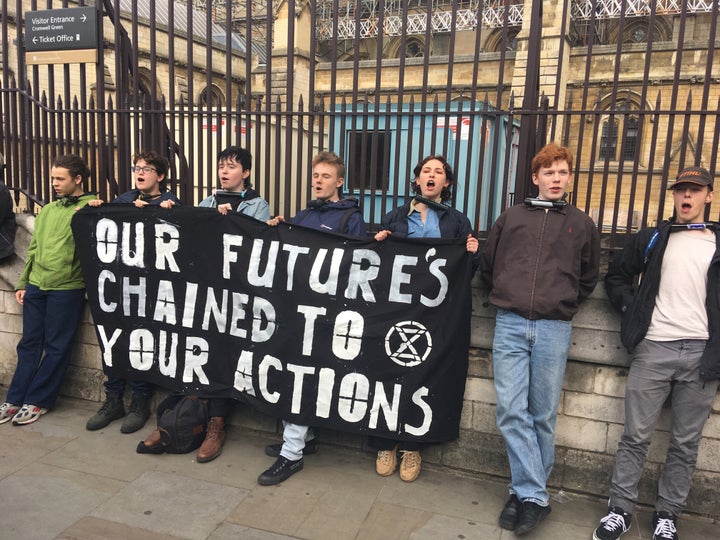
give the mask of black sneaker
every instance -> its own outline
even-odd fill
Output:
[[[676,525],[677,518],[672,513],[666,512],[656,512],[653,513],[652,520],[653,535],[651,540],[678,540]]]
[[[302,452],[304,456],[311,455],[317,453],[318,449],[317,440],[314,438],[306,442]],[[265,454],[271,457],[279,457],[282,447],[282,443],[278,443],[265,446]]]
[[[499,523],[502,528],[508,530],[515,530],[518,520],[521,507],[521,502],[515,494],[511,494],[502,511],[499,518]]]
[[[607,515],[600,520],[600,524],[595,530],[593,534],[593,540],[616,540],[631,528],[631,515],[627,513],[621,508],[617,506],[609,507]]]
[[[267,486],[279,484],[287,479],[295,473],[299,471],[303,468],[303,459],[292,461],[282,456],[279,456],[273,465],[261,474],[258,478],[258,484]]]
[[[121,427],[121,432],[126,434],[135,432],[143,427],[149,418],[150,414],[150,397],[136,394],[133,394],[131,403],[127,415],[124,420]]]
[[[108,425],[113,421],[125,417],[125,410],[122,395],[107,394],[106,399],[96,414],[87,421],[86,425],[86,429],[92,431],[102,429]]]
[[[520,536],[526,534],[532,530],[543,520],[550,514],[551,510],[550,506],[542,506],[530,501],[524,501],[521,506],[516,528],[514,531],[515,535]]]

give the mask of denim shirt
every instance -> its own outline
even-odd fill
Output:
[[[431,208],[427,208],[426,213],[426,219],[424,224],[422,221],[422,216],[420,212],[413,209],[408,216],[408,238],[441,238],[438,212]]]

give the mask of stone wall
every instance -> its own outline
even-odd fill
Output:
[[[619,319],[606,300],[603,288],[600,284],[573,321],[573,340],[561,398],[557,428],[556,464],[550,482],[552,488],[606,496],[612,471],[614,454],[623,426],[623,398],[627,372],[628,356],[618,341]],[[503,440],[495,426],[495,394],[492,378],[491,346],[494,311],[475,281],[473,289],[473,328],[468,377],[465,391],[460,438],[453,442],[428,448],[423,454],[424,461],[432,465],[507,478],[509,473]],[[687,510],[720,519],[720,414],[720,397],[716,397],[712,414],[706,426]],[[74,355],[62,391],[63,395],[98,402],[103,398],[100,352],[87,309],[76,339]],[[19,260],[13,264],[0,266],[0,383],[4,394],[12,376],[16,359],[14,349],[21,334],[21,310],[14,298],[13,285],[19,271]],[[641,502],[650,503],[654,500],[656,483],[668,444],[669,409],[665,409],[652,442],[645,473],[640,486]],[[230,423],[238,428],[270,433],[280,433],[278,420],[239,405]],[[325,443],[356,447],[363,445],[360,437],[321,429],[320,438]],[[26,245],[33,218],[20,214],[21,228],[17,243]]]

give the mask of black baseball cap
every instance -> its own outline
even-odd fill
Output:
[[[708,170],[702,167],[692,166],[694,167],[687,167],[680,172],[675,182],[667,188],[670,189],[675,189],[680,184],[685,184],[690,183],[702,186],[709,186],[712,192],[713,188],[713,183],[712,178]]]

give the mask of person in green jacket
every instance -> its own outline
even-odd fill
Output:
[[[5,401],[0,407],[0,424],[10,421],[16,426],[33,423],[54,406],[71,354],[74,336],[81,317],[85,293],[85,286],[70,224],[75,213],[96,196],[84,193],[84,184],[90,173],[86,162],[78,156],[67,155],[54,159],[51,171],[51,182],[58,199],[45,206],[37,217],[24,268],[16,288],[16,301],[23,306],[23,335],[17,346],[18,362]]]

